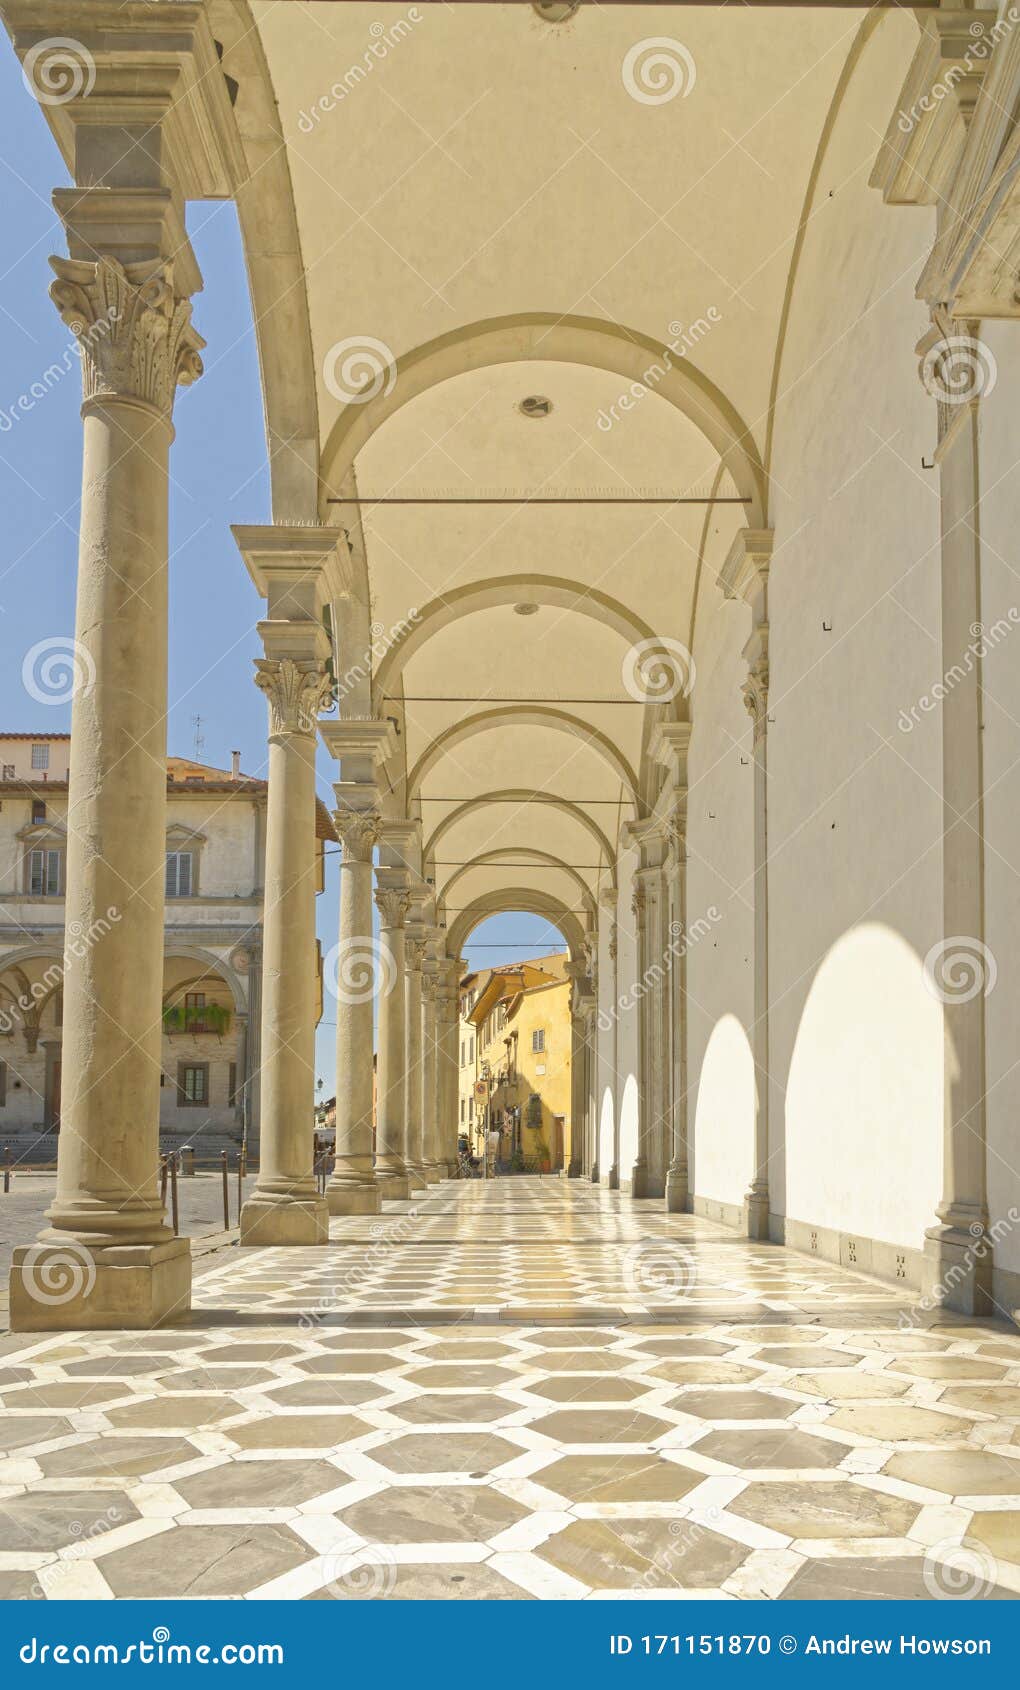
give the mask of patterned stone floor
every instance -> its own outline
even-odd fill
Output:
[[[329,1249],[222,1253],[196,1281],[196,1312],[186,1329],[0,1340],[0,1597],[562,1598],[567,1597],[1016,1597],[1020,1594],[1020,1338],[1006,1325],[915,1315],[893,1288],[840,1268],[748,1242],[710,1223],[564,1181],[445,1184],[374,1219],[335,1220]]]

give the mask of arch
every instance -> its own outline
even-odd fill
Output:
[[[523,806],[530,802],[538,802],[569,816],[584,827],[605,858],[605,870],[611,885],[616,886],[616,855],[607,837],[594,820],[581,808],[567,800],[552,794],[537,795],[524,789],[511,788],[484,793],[464,802],[437,823],[423,850],[423,857],[426,862],[432,861],[442,839],[461,820],[484,805],[495,802],[519,802]]]
[[[567,909],[557,897],[534,888],[510,887],[480,897],[458,914],[446,934],[446,952],[451,959],[458,958],[470,935],[481,922],[491,916],[518,910],[546,918],[560,930],[567,945],[571,961],[583,964],[585,960],[585,931],[575,913]]]
[[[199,947],[168,940],[164,947],[164,962],[176,958],[182,958],[198,962],[207,972],[219,975],[229,987],[234,1001],[234,1007],[240,1013],[247,1013],[248,1007],[247,992],[239,976],[227,961]]]
[[[452,888],[468,874],[500,858],[507,852],[555,867],[569,877],[577,887],[582,901],[591,917],[595,917],[596,903],[593,893],[579,872],[554,854],[527,846],[506,847],[483,853],[453,873],[438,895],[438,902],[444,906]],[[525,867],[523,863],[511,865],[516,868]]]
[[[668,360],[665,374],[655,382],[654,392],[679,409],[713,444],[746,504],[746,525],[767,525],[767,488],[763,466],[751,431],[722,392],[685,357],[674,363],[666,347],[639,331],[607,320],[570,313],[530,312],[480,320],[450,331],[402,354],[396,360],[394,381],[372,401],[346,404],[334,423],[322,452],[323,498],[338,490],[363,447],[382,424],[405,405],[449,377],[494,365],[537,360],[594,367],[631,381],[641,381],[650,361],[659,365]]]
[[[585,583],[536,574],[520,573],[494,580],[476,581],[448,590],[421,609],[403,636],[387,648],[374,680],[375,713],[380,714],[383,700],[394,695],[386,690],[397,682],[408,662],[427,642],[461,617],[494,608],[513,605],[523,597],[542,604],[588,616],[612,629],[631,644],[660,638],[645,621],[627,609],[619,600]]]
[[[608,738],[571,713],[547,707],[525,708],[513,705],[475,713],[452,725],[429,744],[407,777],[407,789],[412,795],[419,791],[422,783],[447,751],[480,733],[502,726],[544,726],[581,738],[593,749],[601,753],[637,804],[639,790],[637,778],[628,761]]]

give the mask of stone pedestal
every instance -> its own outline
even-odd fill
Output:
[[[123,1244],[89,1249],[72,1241],[47,1243],[44,1235],[39,1244],[14,1250],[10,1282],[10,1322],[12,1331],[152,1329],[187,1316],[191,1301],[191,1260],[189,1240],[170,1235],[162,1244]]]

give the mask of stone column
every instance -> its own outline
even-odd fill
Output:
[[[440,982],[437,993],[440,1036],[438,1058],[439,1138],[440,1158],[449,1177],[453,1177],[458,1169],[459,1107],[459,961],[441,961]]]
[[[613,886],[599,892],[599,902],[602,913],[601,919],[609,926],[606,946],[609,968],[600,970],[599,981],[600,1012],[596,1022],[605,1044],[600,1049],[600,1094],[603,1089],[601,1079],[602,1062],[601,1049],[606,1050],[605,1063],[611,1077],[612,1111],[612,1140],[607,1159],[600,1153],[600,1179],[610,1189],[619,1189],[620,1097],[617,1083],[619,1010],[618,1005],[617,951],[617,889]],[[601,1129],[602,1100],[599,1096],[599,1133]]]
[[[631,1195],[642,1198],[663,1196],[670,1153],[666,1140],[671,1131],[668,1061],[669,1031],[667,915],[663,872],[664,842],[662,825],[656,819],[630,825],[630,834],[640,851],[640,866],[635,872],[632,904],[637,936],[639,1023],[639,1138],[637,1158],[631,1173]]]
[[[381,954],[378,1022],[376,1158],[376,1175],[384,1200],[404,1200],[410,1195],[410,1180],[405,1158],[406,1067],[405,990],[405,921],[411,900],[406,871],[380,868],[375,896],[380,918],[379,942]]]
[[[669,1017],[671,1049],[672,1156],[666,1179],[666,1207],[668,1212],[685,1212],[690,1208],[687,1109],[687,1048],[688,1014],[687,1009],[686,790],[685,786],[667,825],[670,853],[669,873],[672,889],[672,911],[670,944]]]
[[[330,1214],[378,1214],[382,1200],[373,1160],[373,1002],[377,981],[381,980],[378,946],[372,935],[372,854],[380,826],[377,813],[339,809],[333,817],[343,850],[340,878],[339,939],[336,955],[335,985],[337,1009],[336,1050],[336,1153],[334,1170],[325,1192]],[[332,983],[335,972],[330,964],[329,979]]]
[[[185,239],[179,263],[159,255],[170,241],[170,194],[146,196],[147,221],[131,234],[138,199],[112,187],[101,191],[125,249],[157,254],[125,263],[94,251],[76,221],[88,228],[91,193],[71,190],[56,197],[74,257],[54,260],[53,300],[80,343],[83,380],[83,461],[68,811],[65,918],[67,931],[91,936],[84,955],[67,964],[64,980],[62,1105],[56,1193],[37,1245],[15,1249],[11,1277],[11,1325],[16,1329],[150,1327],[187,1312],[190,1305],[190,1261],[188,1240],[174,1237],[164,1220],[157,1183],[161,1047],[166,789],[168,472],[174,390],[202,373],[187,291],[202,285]]]
[[[944,1091],[942,1196],[924,1246],[924,1289],[927,1296],[968,1315],[993,1313],[993,1242],[988,1232],[986,1155],[985,1000],[989,987],[990,953],[985,943],[982,715],[982,663],[973,632],[981,627],[980,489],[976,322],[951,322],[939,324],[920,346],[930,389],[939,394],[937,462],[940,476],[941,576],[941,633],[944,674],[967,670],[959,683],[945,689],[941,708],[943,820],[943,936],[925,959],[930,982],[944,1009]],[[960,367],[970,386],[960,384]]]
[[[438,1183],[445,1173],[439,1140],[440,1101],[439,1096],[439,993],[438,964],[432,959],[425,961],[422,974],[423,1029],[422,1076],[422,1127],[423,1173],[429,1184]]]
[[[405,997],[405,1051],[406,1073],[405,1102],[405,1159],[412,1193],[427,1187],[423,1138],[423,1016],[422,971],[425,955],[425,939],[420,924],[408,927],[405,937],[405,960],[406,974]]]
[[[259,624],[267,656],[256,661],[256,683],[267,696],[270,721],[265,907],[262,1042],[262,1117],[259,1172],[255,1191],[241,1208],[240,1241],[243,1246],[323,1244],[328,1240],[328,1209],[316,1186],[313,1168],[314,1045],[316,1020],[315,937],[315,755],[317,715],[331,688],[324,661],[326,636],[322,624],[307,620],[276,620]]]
[[[753,810],[754,863],[754,1019],[751,1036],[755,1073],[755,1110],[751,1178],[744,1202],[744,1229],[748,1237],[761,1241],[769,1238],[770,1066],[768,922],[768,789],[767,748],[769,668],[768,584],[773,542],[772,530],[739,530],[718,579],[725,596],[741,599],[751,607],[752,633],[742,652],[748,668],[741,692],[752,723],[754,777]]]

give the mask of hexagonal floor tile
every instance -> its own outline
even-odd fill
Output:
[[[535,1420],[530,1429],[565,1444],[647,1444],[666,1433],[675,1429],[671,1423],[637,1410],[616,1410],[608,1409],[559,1410]]]
[[[795,1539],[850,1537],[905,1537],[919,1512],[920,1504],[889,1496],[849,1481],[792,1483],[785,1481],[779,1483],[753,1482],[728,1506],[728,1510]]]
[[[173,1372],[164,1375],[160,1382],[164,1389],[169,1392],[223,1391],[228,1392],[256,1387],[276,1382],[278,1374],[264,1367],[218,1366],[189,1368],[179,1373]]]
[[[267,1364],[293,1357],[302,1353],[298,1346],[285,1342],[244,1342],[216,1347],[202,1351],[202,1364],[217,1363],[240,1364],[246,1363]]]
[[[241,1596],[312,1558],[313,1551],[284,1525],[182,1525],[102,1557],[100,1568],[115,1596],[130,1598],[224,1598]]]
[[[498,1600],[533,1599],[531,1593],[514,1584],[484,1563],[404,1563],[387,1568],[382,1589],[374,1592],[377,1599],[400,1600],[439,1600],[453,1598],[472,1600]],[[311,1594],[309,1600],[364,1600],[364,1589],[360,1587],[356,1567],[349,1576],[347,1589],[342,1579]]]
[[[972,1423],[957,1416],[928,1409],[898,1404],[855,1405],[839,1409],[828,1419],[828,1425],[883,1442],[946,1442],[963,1440],[972,1429]]]
[[[649,1393],[649,1384],[615,1376],[589,1376],[568,1374],[550,1378],[543,1378],[528,1385],[529,1392],[551,1401],[578,1403],[587,1402],[610,1403],[630,1402]]]
[[[809,1432],[791,1427],[778,1430],[734,1431],[713,1431],[693,1445],[698,1453],[741,1469],[756,1470],[766,1468],[788,1470],[804,1470],[835,1467],[849,1452],[849,1446],[812,1436]]]
[[[678,1501],[704,1480],[705,1474],[659,1455],[576,1455],[563,1457],[531,1475],[532,1481],[575,1502],[597,1503]]]
[[[376,1401],[390,1393],[390,1385],[380,1381],[336,1377],[332,1378],[310,1378],[265,1393],[268,1399],[283,1406],[300,1407],[326,1407],[353,1406]]]
[[[59,1549],[80,1542],[91,1535],[111,1530],[138,1519],[139,1513],[122,1490],[105,1490],[49,1492],[36,1489],[25,1495],[9,1498],[3,1502],[3,1547],[5,1551],[23,1551],[34,1552]]]
[[[466,1363],[428,1365],[415,1369],[403,1376],[407,1383],[421,1387],[469,1389],[503,1384],[517,1377],[509,1368],[497,1365],[464,1362]]]
[[[406,1422],[417,1424],[440,1423],[482,1423],[491,1422],[517,1412],[520,1406],[495,1394],[475,1395],[450,1393],[446,1395],[432,1393],[422,1395],[404,1402],[393,1404],[389,1411]]]
[[[570,1350],[564,1349],[551,1349],[541,1358],[540,1365],[550,1372],[618,1372],[633,1364],[631,1358],[622,1355],[602,1353],[595,1349]]]
[[[853,1367],[859,1365],[860,1357],[819,1345],[777,1345],[764,1348],[757,1352],[755,1358],[781,1368]]]
[[[1020,1565],[1020,1511],[1012,1510],[975,1512],[967,1528],[966,1541],[990,1552],[996,1559]]]
[[[341,1511],[339,1519],[366,1540],[389,1544],[425,1542],[485,1542],[526,1516],[530,1510],[487,1486],[464,1485],[453,1487],[393,1486],[374,1496],[362,1500]]]
[[[184,1438],[138,1438],[106,1436],[36,1457],[46,1478],[134,1478],[197,1459],[201,1453]]]
[[[481,1432],[457,1434],[404,1434],[369,1451],[372,1460],[396,1473],[461,1473],[480,1476],[521,1455],[521,1448],[496,1434]]]
[[[543,1559],[594,1589],[666,1589],[718,1587],[747,1557],[749,1548],[693,1522],[629,1518],[608,1520],[578,1520],[540,1546],[535,1552]]]
[[[655,1366],[644,1370],[650,1377],[676,1384],[702,1384],[737,1385],[761,1380],[763,1370],[759,1367],[725,1361],[672,1359],[661,1362]]]
[[[1020,1495],[1020,1461],[981,1450],[971,1450],[903,1452],[890,1457],[882,1470],[888,1475],[951,1496],[983,1495],[987,1494]]]
[[[1009,1386],[993,1386],[980,1387],[952,1387],[942,1392],[939,1403],[948,1404],[967,1410],[1011,1418],[1020,1417],[1020,1388]]]
[[[10,1452],[65,1437],[72,1431],[71,1423],[64,1417],[12,1417],[0,1418],[0,1450]]]
[[[781,1593],[782,1600],[931,1600],[935,1597],[950,1595],[952,1591],[933,1588],[933,1574],[926,1575],[924,1557],[896,1557],[874,1558],[842,1557],[828,1560],[808,1560]],[[1016,1600],[1013,1593],[1000,1587],[993,1587],[980,1593],[984,1599]]]
[[[313,1355],[295,1364],[299,1371],[314,1375],[332,1374],[337,1375],[383,1374],[405,1365],[404,1361],[385,1352],[365,1351],[342,1352],[338,1351],[322,1355]]]
[[[296,1505],[340,1488],[349,1481],[350,1476],[339,1468],[321,1460],[303,1461],[295,1460],[273,1461],[232,1459],[218,1466],[176,1481],[174,1487],[192,1509],[201,1510],[275,1507]]]
[[[647,1354],[658,1357],[685,1357],[699,1359],[708,1359],[726,1354],[733,1350],[733,1345],[705,1338],[683,1337],[643,1340],[634,1352],[635,1356],[642,1357]]]
[[[439,1342],[426,1347],[416,1353],[416,1359],[420,1357],[439,1362],[458,1361],[492,1361],[517,1354],[513,1347],[499,1342],[467,1339]]]
[[[19,1387],[3,1394],[4,1407],[11,1409],[66,1409],[78,1410],[101,1407],[112,1401],[135,1395],[130,1382],[77,1380]]]
[[[815,1373],[798,1373],[794,1380],[789,1381],[789,1388],[813,1396],[835,1401],[848,1400],[877,1400],[904,1395],[911,1387],[908,1382],[883,1373],[864,1373],[856,1369],[822,1371]]]
[[[746,1391],[722,1389],[686,1390],[670,1399],[669,1406],[673,1409],[709,1421],[730,1420],[756,1420],[785,1419],[801,1406],[795,1401],[781,1398],[771,1393],[751,1390]]]
[[[143,1375],[154,1376],[166,1370],[172,1363],[165,1357],[127,1353],[68,1362],[64,1364],[64,1372],[70,1377],[90,1377],[115,1380]]]
[[[246,1449],[295,1448],[332,1450],[366,1434],[370,1429],[366,1423],[350,1415],[285,1415],[278,1415],[231,1427],[228,1434],[239,1447]]]
[[[191,1429],[217,1425],[244,1412],[243,1408],[228,1398],[174,1396],[168,1395],[144,1400],[107,1411],[111,1425],[124,1428]]]

